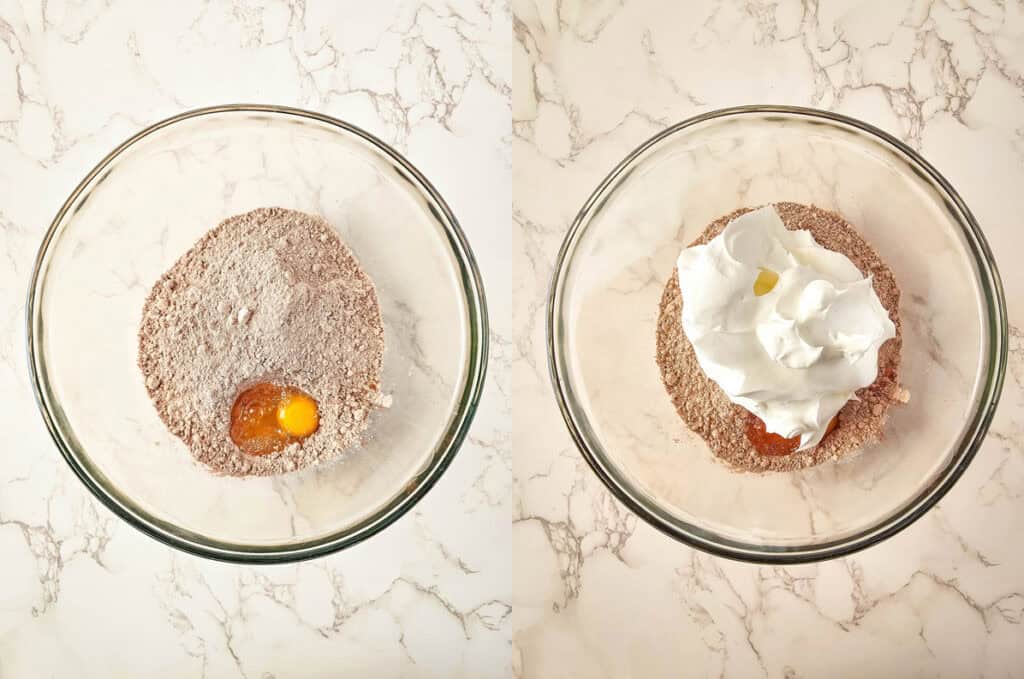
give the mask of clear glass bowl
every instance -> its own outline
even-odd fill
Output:
[[[790,107],[752,106],[716,111],[682,122],[642,144],[608,175],[581,209],[561,248],[549,300],[548,350],[551,373],[559,403],[572,436],[592,468],[618,498],[648,523],[687,544],[722,556],[755,562],[792,563],[835,557],[873,544],[911,524],[948,491],[966,468],[984,437],[1001,389],[1007,356],[1007,323],[1002,288],[990,250],[967,207],[945,179],[905,144],[865,123],[827,112]],[[813,204],[842,214],[871,242],[893,270],[901,289],[904,338],[901,380],[911,393],[910,404],[892,409],[884,441],[846,460],[792,473],[733,473],[715,459],[703,441],[685,427],[664,390],[655,360],[655,331],[660,296],[678,255],[713,219],[737,208],[781,201]]]
[[[45,422],[64,457],[89,489],[120,517],[164,543],[207,557],[244,562],[278,562],[313,557],[348,546],[384,528],[413,506],[441,475],[460,446],[475,411],[484,377],[488,334],[483,291],[472,253],[452,213],[433,187],[406,159],[366,132],[328,116],[276,106],[232,105],[190,111],[153,125],[117,147],[81,182],[57,214],[41,246],[28,298],[28,342],[33,383]],[[144,300],[153,282],[206,232],[225,217],[263,206],[280,206],[323,215],[334,226],[375,282],[384,320],[386,348],[381,389],[393,395],[393,406],[375,413],[364,445],[337,462],[273,478],[218,477],[199,465],[157,417],[136,364],[138,327]]]

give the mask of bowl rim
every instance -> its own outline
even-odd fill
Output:
[[[355,125],[326,114],[282,105],[232,103],[191,109],[153,123],[120,143],[102,158],[75,187],[50,224],[40,246],[29,283],[26,311],[26,343],[31,385],[39,409],[50,436],[73,472],[99,501],[128,524],[165,545],[209,559],[241,564],[286,563],[315,558],[341,550],[371,537],[399,519],[431,489],[451,463],[467,435],[478,406],[486,374],[489,349],[489,322],[484,288],[472,250],[454,214],[435,187],[410,161],[381,139]],[[435,451],[426,467],[417,472],[396,495],[370,515],[344,529],[320,537],[293,543],[276,543],[253,545],[212,539],[158,518],[134,504],[128,497],[108,487],[103,474],[92,468],[85,453],[78,450],[52,409],[47,386],[47,371],[40,342],[43,311],[38,301],[44,278],[42,274],[52,243],[68,211],[82,193],[107,166],[141,140],[179,122],[225,113],[256,113],[315,122],[340,135],[354,135],[408,174],[415,188],[433,202],[458,269],[458,276],[466,300],[468,321],[468,352],[464,383],[449,424],[437,439]]]
[[[561,414],[575,444],[592,470],[618,500],[655,529],[689,546],[716,556],[752,563],[788,565],[820,561],[847,555],[877,544],[903,530],[922,516],[948,492],[968,467],[984,439],[1001,394],[1007,362],[1008,324],[1003,288],[994,257],[975,218],[954,188],[928,161],[901,140],[872,125],[852,117],[815,108],[768,104],[754,104],[717,109],[686,119],[659,132],[640,144],[610,171],[589,196],[569,228],[556,259],[547,298],[546,333],[549,375]],[[866,134],[872,141],[903,156],[915,171],[926,177],[953,204],[976,264],[985,303],[987,337],[981,342],[988,352],[984,386],[956,453],[938,476],[899,511],[866,528],[839,539],[811,545],[759,545],[732,539],[676,518],[645,498],[645,494],[633,485],[603,453],[600,445],[592,446],[587,439],[588,423],[578,421],[570,404],[576,402],[567,375],[562,343],[561,306],[568,265],[593,213],[608,197],[607,190],[647,151],[664,140],[691,127],[714,119],[783,114],[839,127],[851,127]]]

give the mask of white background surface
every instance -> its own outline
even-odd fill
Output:
[[[891,0],[604,2],[517,0],[513,70],[513,170],[516,267],[514,327],[519,351],[513,369],[515,478],[514,570],[515,670],[521,677],[772,677],[1024,677],[1024,419],[1023,268],[1014,260],[1021,249],[1024,175],[1024,7],[1019,0]],[[655,532],[614,502],[577,453],[554,406],[546,368],[543,302],[557,249],[576,212],[606,173],[633,148],[666,126],[700,112],[751,102],[793,104],[836,110],[880,126],[918,149],[955,185],[978,219],[1001,266],[1012,329],[1007,385],[991,433],[971,468],[940,505],[914,526],[886,543],[846,559],[795,568],[758,567],[720,560],[695,552]]]
[[[385,2],[103,2],[0,2],[0,404],[0,677],[397,677],[507,677],[511,635],[509,526],[510,326],[507,314],[492,317],[492,363],[483,401],[469,439],[446,475],[413,511],[384,533],[342,553],[300,565],[246,568],[204,561],[163,547],[123,524],[94,500],[67,468],[44,429],[29,390],[24,345],[24,300],[32,263],[44,230],[73,186],[115,144],[152,122],[183,110],[217,103],[252,102],[301,106],[349,120],[394,145],[430,178],[458,216],[478,259],[491,305],[509,308],[510,88],[506,64],[511,31],[509,12],[466,2],[407,3]]]
[[[0,2],[0,403],[0,677],[297,677],[360,676],[681,677],[1024,677],[1024,345],[1020,304],[1024,269],[1016,264],[1024,202],[1024,13],[1020,0],[750,1],[515,1],[514,13],[471,2],[427,3],[421,8],[384,2]],[[188,108],[235,100],[298,105],[346,118],[396,145],[436,184],[463,224],[483,271],[491,312],[493,357],[484,401],[469,442],[441,482],[411,514],[376,538],[338,555],[295,566],[246,568],[208,562],[173,552],[123,525],[90,497],[59,459],[31,400],[24,354],[24,294],[39,238],[70,189],[110,147],[151,122]],[[556,251],[575,212],[606,172],[637,144],[667,125],[701,111],[754,101],[811,105],[859,116],[918,147],[954,184],[977,216],[1000,262],[1013,325],[1007,386],[988,441],[962,481],[928,517],[881,546],[839,561],[795,568],[750,567],[701,555],[654,532],[613,501],[574,449],[554,406],[547,377],[543,337],[543,300]]]

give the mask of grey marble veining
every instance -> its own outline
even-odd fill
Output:
[[[514,2],[513,177],[517,252],[513,319],[518,334],[512,375],[516,385],[513,433],[515,488],[514,672],[525,679],[556,676],[619,677],[704,677],[1023,676],[1024,550],[1015,538],[1023,531],[1024,431],[1019,297],[1024,291],[1024,275],[1012,259],[1020,244],[1018,217],[1024,206],[1019,187],[1024,178],[1024,9],[1020,2],[916,0],[899,2],[793,1],[597,2]],[[1002,401],[986,443],[959,484],[923,520],[880,546],[840,560],[791,568],[754,566],[720,560],[679,545],[639,522],[614,501],[577,453],[551,400],[545,350],[545,294],[561,240],[580,206],[607,172],[633,148],[669,124],[710,109],[749,103],[781,103],[832,109],[878,125],[922,152],[955,185],[978,219],[1001,266],[1011,320],[1010,365]]]
[[[350,676],[508,676],[511,629],[510,550],[508,535],[511,478],[510,421],[510,325],[500,317],[491,320],[495,343],[486,390],[469,439],[442,480],[413,511],[375,539],[332,556],[297,565],[251,568],[204,561],[165,548],[122,523],[89,495],[58,455],[31,400],[24,349],[24,299],[35,253],[47,225],[74,185],[112,146],[152,122],[189,108],[232,102],[278,103],[321,111],[359,125],[399,148],[439,188],[466,231],[491,298],[508,299],[507,238],[503,221],[510,183],[510,81],[506,61],[512,16],[506,5],[474,2],[222,2],[128,3],[45,1],[0,4],[0,234],[0,423],[8,442],[0,446],[0,537],[5,585],[0,590],[0,676],[104,677],[140,676],[284,678],[334,675],[343,667]]]
[[[331,675],[343,667],[350,676],[613,677],[1024,676],[1024,549],[1014,537],[1024,533],[1024,324],[1017,299],[1024,293],[1024,267],[1015,266],[1024,201],[1024,7],[1019,0],[814,1],[648,0],[380,3],[288,0],[149,3],[14,0],[0,4],[0,393],[0,431],[0,540],[5,586],[0,589],[0,676],[152,676],[277,678]],[[171,551],[127,527],[91,498],[57,455],[32,402],[24,355],[24,295],[38,243],[61,201],[104,153],[143,126],[184,109],[234,101],[289,104],[323,111],[367,128],[408,155],[449,201],[475,250],[491,307],[491,362],[483,403],[463,450],[436,488],[405,519],[372,540],[332,557],[291,566],[248,568],[204,561]],[[659,535],[616,502],[580,458],[554,405],[547,370],[544,329],[546,292],[557,249],[575,213],[609,168],[650,135],[695,113],[755,101],[830,108],[877,124],[919,150],[952,181],[980,221],[1000,265],[1012,322],[1007,387],[987,441],[961,482],[925,519],[879,547],[837,561],[791,568],[750,566],[708,557]]]

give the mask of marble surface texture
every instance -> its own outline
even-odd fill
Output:
[[[308,2],[293,0],[145,2],[122,0],[0,1],[0,402],[0,577],[0,677],[243,677],[250,679],[301,677],[499,677],[511,675],[510,432],[512,335],[509,315],[493,315],[489,380],[470,437],[448,472],[417,507],[384,533],[339,554],[294,566],[244,567],[205,561],[164,547],[122,523],[90,496],[59,456],[39,418],[29,387],[24,344],[24,301],[31,268],[42,235],[62,201],[91,167],[117,143],[152,122],[184,110],[218,103],[249,102],[300,106],[343,118],[392,143],[429,177],[458,216],[478,259],[491,305],[508,308],[511,304],[510,221],[511,138],[508,51],[512,29],[509,7],[473,2]]]
[[[513,670],[517,677],[774,677],[1023,677],[1024,671],[1024,489],[1024,270],[1012,259],[1022,244],[1019,225],[1024,201],[1024,5],[1018,0],[743,0],[631,1],[515,0],[513,65],[514,342],[514,623]],[[989,436],[970,469],[939,506],[893,540],[847,558],[801,567],[762,567],[716,559],[682,546],[654,531],[614,501],[574,448],[551,398],[544,342],[544,299],[558,247],[576,212],[609,169],[641,142],[670,124],[714,108],[751,103],[778,103],[820,107],[859,117],[888,131],[922,152],[956,186],[980,222],[1001,266],[1012,327],[1006,388]]]
[[[1024,201],[1024,6],[1021,0],[513,0],[512,6],[480,0],[387,1],[195,0],[167,3],[120,0],[0,0],[0,401],[0,576],[0,677],[510,677],[771,677],[1024,677],[1024,408],[1024,269],[1014,262]],[[83,175],[114,145],[151,122],[192,107],[238,101],[286,104],[322,111],[365,127],[402,151],[431,179],[459,217],[481,267],[491,312],[491,365],[484,398],[468,442],[442,480],[412,512],[382,534],[340,554],[296,565],[240,568],[174,552],[124,525],[91,497],[56,453],[30,394],[24,348],[24,298],[39,240],[60,204]],[[923,520],[881,546],[828,563],[788,568],[744,565],[697,553],[655,532],[613,500],[576,451],[556,409],[546,372],[544,298],[558,247],[575,213],[606,172],[637,144],[673,122],[713,108],[757,102],[818,106],[866,119],[918,148],[957,187],[983,228],[1001,266],[1012,327],[1006,389],[987,441],[961,482]]]

